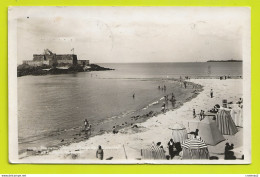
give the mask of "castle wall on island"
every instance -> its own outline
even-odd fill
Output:
[[[49,61],[35,61],[29,60],[25,60],[24,59],[23,64],[26,64],[32,66],[39,66],[46,65],[50,65]]]
[[[78,60],[78,64],[83,66],[88,65],[89,65],[89,60]]]
[[[78,64],[83,66],[88,65],[89,65],[89,60],[79,60],[77,59],[77,55],[73,54],[60,54],[56,55],[56,54],[51,52],[51,51],[47,49],[43,52],[45,52],[45,54],[34,54],[33,56],[33,60],[25,60],[24,59],[23,64],[27,64],[33,66],[38,66],[47,65],[52,66],[56,63],[57,66],[67,66],[76,65]]]

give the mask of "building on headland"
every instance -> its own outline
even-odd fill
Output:
[[[44,52],[44,54],[34,54],[33,56],[33,60],[25,60],[24,59],[23,64],[27,64],[31,66],[40,66],[44,65],[53,66],[65,66],[80,65],[84,66],[89,65],[89,60],[79,60],[77,59],[77,55],[73,54],[60,54],[52,53],[49,49],[45,49]]]

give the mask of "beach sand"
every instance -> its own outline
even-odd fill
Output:
[[[42,163],[47,162],[51,163],[60,162],[71,163],[78,160],[82,163],[90,161],[95,161],[100,162],[100,160],[96,159],[96,152],[98,145],[101,145],[104,150],[104,160],[141,160],[141,155],[140,150],[148,147],[153,143],[161,142],[166,152],[166,156],[168,154],[167,143],[171,137],[172,131],[169,129],[176,123],[180,123],[184,125],[188,132],[193,130],[188,127],[190,121],[199,121],[198,118],[193,119],[193,115],[192,110],[195,108],[197,115],[201,109],[206,111],[212,109],[215,104],[221,104],[223,99],[230,101],[237,102],[242,96],[243,91],[242,84],[243,79],[230,79],[226,80],[212,79],[191,79],[190,81],[203,86],[203,91],[195,98],[188,101],[178,109],[169,111],[164,114],[156,115],[141,123],[134,123],[137,127],[126,127],[119,130],[119,133],[115,134],[110,132],[95,136],[83,141],[77,143],[73,143],[67,146],[63,146],[56,150],[43,152],[42,155],[32,156],[26,157],[22,159],[22,162]],[[224,136],[226,140],[214,146],[208,145],[210,156],[215,156],[220,159],[224,159],[224,150],[226,142],[233,143],[236,150],[235,154],[238,159],[243,155],[243,128],[239,128],[239,132],[232,136]],[[214,97],[210,99],[210,89],[213,89],[214,93]],[[172,160],[179,160],[178,155]]]

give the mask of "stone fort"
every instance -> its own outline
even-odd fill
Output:
[[[80,65],[84,66],[89,65],[89,60],[79,60],[77,59],[77,55],[73,54],[57,54],[52,52],[48,49],[44,49],[44,54],[34,54],[33,56],[33,60],[25,60],[24,59],[23,64],[27,64],[31,66],[40,66],[44,65],[55,66],[53,65],[60,66],[65,66]]]

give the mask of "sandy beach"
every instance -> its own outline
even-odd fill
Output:
[[[94,163],[106,163],[105,161],[111,160],[116,162],[127,159],[128,161],[141,159],[141,149],[149,147],[153,143],[161,142],[166,152],[166,156],[168,153],[167,144],[172,135],[172,131],[170,128],[176,123],[180,123],[184,125],[188,132],[194,131],[189,122],[199,121],[198,116],[194,120],[192,110],[195,109],[197,114],[198,114],[200,110],[205,110],[205,112],[213,108],[216,103],[221,105],[223,98],[229,101],[237,102],[242,97],[243,91],[242,85],[243,79],[230,79],[226,80],[212,79],[191,79],[190,81],[196,84],[199,84],[203,86],[203,91],[196,97],[188,101],[178,109],[169,111],[164,114],[156,115],[141,123],[135,123],[135,127],[131,126],[125,127],[119,130],[119,133],[115,134],[111,132],[95,136],[80,142],[71,144],[52,151],[51,152],[43,151],[41,155],[31,156],[21,159],[22,162],[31,163],[29,162],[46,163],[44,162],[53,163],[57,163],[60,161],[70,163],[89,163],[90,161]],[[224,159],[224,150],[226,142],[233,143],[236,149],[235,156],[239,159],[243,154],[243,128],[240,127],[238,132],[234,135],[225,135],[225,140],[214,146],[208,146],[210,156],[215,156],[220,159]],[[96,158],[96,152],[98,145],[101,145],[104,150],[104,159],[102,162]],[[214,92],[214,97],[210,98],[210,91],[212,88]],[[180,160],[179,156],[177,156],[171,161],[176,161]],[[125,160],[124,163],[128,163]]]

